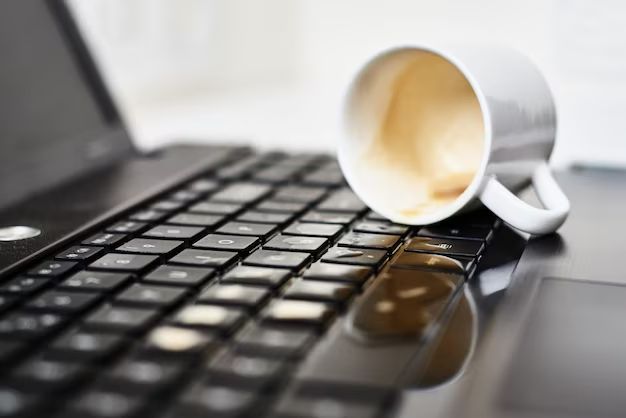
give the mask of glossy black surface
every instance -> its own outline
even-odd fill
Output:
[[[42,234],[34,238],[13,242],[0,242],[0,276],[21,260],[34,257],[61,240],[80,230],[92,228],[112,214],[118,213],[157,193],[166,190],[183,181],[231,158],[239,151],[232,148],[181,146],[170,148],[166,151],[150,157],[130,158],[122,163],[107,167],[33,197],[0,212],[0,219],[3,225],[27,225],[42,229]]]
[[[78,177],[114,161],[119,161],[135,151],[123,123],[91,57],[84,44],[63,0],[45,0],[32,2],[17,0],[7,0],[0,3],[0,105],[0,204],[2,208],[40,192],[69,179]],[[10,226],[15,224],[4,224],[0,217],[0,225]]]
[[[626,409],[626,400],[621,391],[626,385],[626,363],[622,360],[626,349],[626,286],[551,278],[544,278],[539,286],[531,313],[499,393],[501,409],[512,412],[534,410],[550,413],[583,415],[598,417],[621,416]]]
[[[623,321],[620,309],[626,302],[623,296],[623,287],[626,282],[626,269],[621,261],[626,243],[623,218],[626,202],[621,191],[626,183],[626,172],[614,170],[581,169],[557,174],[557,178],[570,199],[572,206],[570,217],[557,234],[531,239],[512,276],[512,283],[483,341],[461,396],[450,416],[485,417],[549,417],[588,416],[599,417],[623,415],[623,408],[616,414],[614,406],[621,402],[622,394],[616,392],[612,386],[602,384],[612,378],[622,365],[615,364],[615,355],[609,355],[622,341],[623,337],[614,331]],[[554,378],[552,391],[564,390],[565,396],[581,396],[556,408],[554,404],[566,400],[549,397],[525,403],[523,408],[502,407],[510,400],[528,399],[526,395],[535,388],[508,386],[508,390],[499,390],[505,379],[524,379],[516,365],[520,365],[525,373],[531,373],[543,355],[550,355],[548,348],[566,344],[573,335],[577,340],[578,347],[563,348],[563,355],[557,361],[564,361],[567,371],[559,377],[551,372],[550,379]],[[561,322],[556,328],[549,325],[558,318],[559,309],[577,301],[584,306],[572,306],[562,313],[572,320],[579,314],[588,319],[596,318],[592,325],[584,321],[579,324]],[[545,347],[525,359],[513,354],[524,345],[523,338],[533,331],[533,340],[537,347]],[[556,277],[581,284],[561,286],[547,291],[541,284],[548,277]],[[538,326],[531,325],[538,309],[543,311]],[[541,291],[551,300],[546,305],[541,301]],[[577,385],[584,385],[585,391],[570,391]],[[588,399],[587,404],[572,409],[582,399]],[[567,294],[576,289],[581,290],[575,298]],[[539,384],[538,373],[533,373],[533,384]],[[589,373],[578,373],[585,368],[589,368]],[[621,306],[611,314],[608,309],[617,307]],[[584,356],[569,356],[574,353],[582,354],[584,349]],[[478,301],[477,307],[485,306],[483,301]]]

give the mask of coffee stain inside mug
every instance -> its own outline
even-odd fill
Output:
[[[397,72],[390,84],[391,91],[374,99],[387,100],[386,106],[382,105],[378,128],[371,143],[360,159],[362,169],[371,170],[383,176],[382,181],[372,187],[379,187],[388,197],[387,201],[390,208],[405,217],[419,216],[436,210],[456,200],[470,184],[479,168],[483,156],[484,140],[484,127],[480,104],[470,84],[461,72],[450,62],[436,54],[425,52],[416,52],[402,65],[390,66],[388,71]]]

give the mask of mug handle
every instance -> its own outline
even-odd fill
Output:
[[[542,162],[535,170],[532,177],[532,184],[540,201],[545,208],[536,208],[525,202],[510,191],[493,176],[489,177],[480,195],[480,199],[483,203],[487,207],[506,223],[522,231],[538,235],[554,232],[562,225],[570,211],[570,202],[554,178],[551,171],[546,162]]]

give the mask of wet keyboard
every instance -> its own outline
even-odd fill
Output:
[[[370,210],[348,189],[334,160],[324,155],[252,154],[208,172],[133,209],[32,265],[21,274],[3,278],[0,284],[0,416],[119,417],[380,417],[392,412],[395,392],[384,381],[358,383],[359,370],[354,370],[355,383],[339,382],[323,372],[351,353],[332,351],[333,337],[349,320],[357,338],[385,341],[398,337],[421,338],[444,311],[447,303],[477,268],[500,222],[486,211],[465,215],[445,224],[412,228],[392,223]],[[364,362],[383,361],[374,357],[360,359]],[[397,321],[399,313],[410,319]]]

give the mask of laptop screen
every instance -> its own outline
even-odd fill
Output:
[[[0,5],[0,207],[16,201],[51,185],[79,174],[131,152],[132,147],[113,105],[80,39],[68,11],[60,1],[25,0],[1,0]]]

